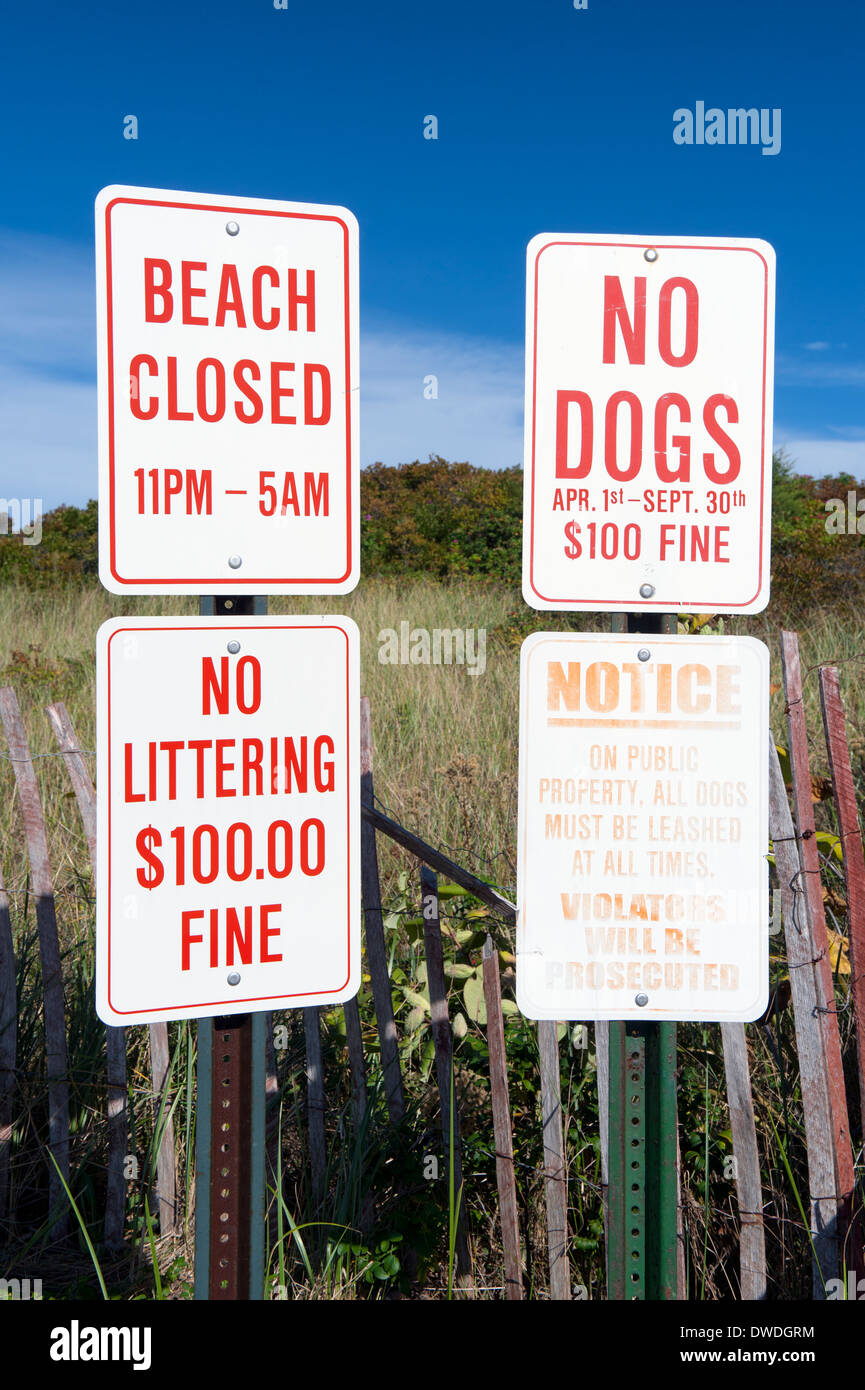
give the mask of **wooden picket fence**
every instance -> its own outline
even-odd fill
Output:
[[[813,1254],[813,1297],[824,1298],[827,1282],[863,1265],[862,1234],[831,955],[821,883],[797,635],[783,632],[781,649],[792,787],[792,810],[776,749],[770,749],[770,829],[781,905],[799,1066],[809,1188],[807,1217]],[[388,1121],[398,1126],[407,1112],[384,929],[376,838],[385,835],[417,860],[443,1150],[449,1155],[452,1109],[455,1189],[463,1188],[458,1097],[453,1096],[453,1042],[439,913],[438,875],[469,891],[507,925],[515,923],[516,907],[502,893],[384,814],[375,799],[370,706],[365,698],[361,708],[362,890],[366,949]],[[45,824],[34,764],[15,692],[0,688],[0,713],[24,828],[41,963],[48,1115],[48,1190],[52,1237],[62,1241],[69,1231],[70,1137],[67,1040],[61,953]],[[860,1115],[865,1116],[865,862],[837,668],[819,668],[819,692],[846,883],[850,985],[849,1000],[855,1024]],[[741,1299],[767,1298],[764,1202],[745,1025],[721,1025],[738,1207]],[[482,968],[505,1298],[525,1297],[499,958],[489,934],[483,949]],[[572,1297],[568,1195],[557,1023],[537,1024],[550,1299],[565,1301]],[[0,1231],[9,1214],[16,1076],[16,960],[8,898],[0,875]],[[106,1036],[108,1165],[103,1242],[109,1251],[123,1248],[127,1199],[124,1160],[129,1144],[126,1029],[107,1027]],[[162,1236],[178,1228],[175,1133],[166,1105],[170,1080],[167,1025],[155,1023],[148,1028],[151,1096],[161,1120],[152,1208]],[[325,1094],[319,1009],[304,1009],[311,1192],[317,1205],[324,1201],[327,1185]],[[96,798],[85,757],[62,702],[46,710],[75,796],[96,876]],[[344,1006],[354,1124],[361,1126],[369,1103],[360,1013],[356,997]],[[608,1026],[595,1024],[602,1183],[607,1182]],[[461,1203],[455,1251],[457,1285],[467,1294],[473,1287],[471,1237]],[[266,1069],[269,1102],[276,1102],[278,1088],[271,1028]],[[684,1239],[680,1197],[679,1297],[684,1293]],[[270,1126],[271,1166],[279,1137]]]

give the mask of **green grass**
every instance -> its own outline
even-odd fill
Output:
[[[101,1279],[111,1297],[188,1297],[192,1268],[191,1186],[194,1137],[194,1032],[184,1023],[169,1025],[173,1087],[160,1120],[149,1089],[146,1029],[128,1029],[129,1101],[138,1177],[129,1180],[126,1253],[110,1258],[101,1246],[106,1162],[104,1031],[93,1010],[93,885],[78,811],[44,711],[54,699],[66,701],[83,750],[94,750],[95,678],[93,648],[97,625],[111,615],[195,613],[194,600],[118,599],[95,587],[66,591],[3,590],[0,629],[0,682],[16,688],[34,754],[45,810],[64,963],[70,1050],[72,1239],[62,1250],[49,1246],[47,1230],[47,1120],[39,963],[26,854],[11,765],[0,758],[0,866],[9,894],[18,961],[19,1072],[13,1131],[12,1196],[16,1222],[4,1235],[0,1275],[42,1275],[46,1297],[101,1296]],[[322,1013],[329,1165],[326,1209],[314,1215],[308,1170],[302,1021],[299,1014],[277,1014],[288,1044],[278,1050],[280,1141],[268,1226],[269,1274],[278,1297],[370,1298],[393,1293],[446,1299],[450,1292],[455,1198],[442,1145],[428,1014],[415,1002],[425,989],[417,862],[379,836],[380,873],[409,1116],[397,1134],[387,1124],[368,976],[359,999],[372,1100],[362,1134],[352,1124],[344,1023],[339,1009]],[[583,618],[528,613],[516,590],[502,585],[381,579],[339,600],[270,601],[271,612],[344,611],[361,630],[363,691],[371,698],[377,799],[395,818],[513,896],[515,889],[519,638],[530,629],[587,626]],[[681,1025],[679,1109],[692,1297],[731,1298],[737,1287],[735,1188],[724,1172],[731,1146],[719,1028]],[[461,1108],[465,1205],[479,1290],[503,1285],[485,1032],[462,1008],[463,979],[480,963],[480,943],[489,929],[500,952],[505,998],[513,997],[513,931],[464,895],[441,899],[447,962],[455,967],[450,1011],[463,1019],[455,1037],[455,1085]],[[791,1012],[782,1002],[766,1023],[748,1029],[763,1178],[771,1298],[809,1297],[811,1283],[809,1239],[801,1217],[807,1174]],[[772,651],[773,684],[781,686],[777,636],[781,625],[799,626],[813,772],[827,775],[815,667],[830,660],[839,665],[857,786],[865,790],[865,628],[854,612],[812,611],[798,622],[779,612],[727,622],[727,630],[762,636]],[[590,1028],[588,1049],[563,1040],[561,1051],[568,1159],[573,1281],[604,1298],[603,1247],[594,1048]],[[506,1034],[527,1290],[548,1296],[536,1042],[533,1025],[509,1013]],[[383,664],[378,633],[404,621],[414,626],[487,630],[486,671],[474,678],[462,667]],[[145,1202],[153,1163],[155,1130],[171,1109],[177,1141],[181,1235],[166,1242],[152,1233]],[[772,732],[786,744],[781,689],[772,694]],[[845,1061],[854,1066],[850,1010],[840,1013]],[[848,1088],[855,1139],[861,1135],[854,1070]],[[829,804],[817,805],[818,828],[834,828]],[[439,1180],[423,1176],[428,1155],[439,1156]],[[773,983],[782,982],[783,945],[772,962]]]

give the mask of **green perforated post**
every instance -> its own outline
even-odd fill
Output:
[[[609,1026],[609,1141],[607,1251],[608,1298],[612,1299],[672,1300],[677,1298],[677,1176],[676,1023],[611,1022]],[[676,633],[675,615],[621,615],[612,617],[613,632]]]

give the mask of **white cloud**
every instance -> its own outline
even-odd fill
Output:
[[[431,454],[490,468],[513,466],[523,461],[523,381],[524,359],[522,349],[480,338],[410,331],[398,325],[361,334],[361,454],[364,465],[378,460],[388,464],[425,459]],[[424,399],[424,380],[431,375],[437,378],[438,399]]]
[[[817,477],[848,473],[859,479],[865,479],[865,439],[821,439],[797,438],[790,435],[785,435],[776,429],[774,442],[776,450],[782,448],[793,462],[795,471]]]
[[[47,509],[64,502],[81,505],[97,491],[94,278],[92,253],[48,237],[0,234],[0,496],[41,496]],[[361,333],[361,461],[394,464],[437,455],[493,468],[518,464],[522,457],[523,354],[521,348],[460,334],[425,333],[396,322]],[[438,399],[424,398],[424,378],[433,375],[438,379]]]
[[[831,345],[829,342],[823,341],[815,341],[804,344],[805,349],[809,351],[823,351],[828,350]]]

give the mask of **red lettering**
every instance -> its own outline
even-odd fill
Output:
[[[290,397],[294,395],[294,387],[281,387],[280,376],[283,371],[294,371],[295,363],[279,362],[271,362],[270,366],[271,390],[271,418],[273,423],[279,423],[296,424],[296,416],[283,416],[280,411],[280,402],[283,397]]]
[[[671,366],[682,366],[690,364],[696,355],[698,343],[698,292],[692,281],[682,277],[675,277],[666,281],[661,290],[659,308],[659,352],[664,362]],[[681,355],[674,354],[671,342],[672,296],[675,289],[683,289],[686,296],[685,331],[685,342]]]
[[[194,316],[192,310],[192,298],[204,297],[207,291],[203,288],[193,287],[191,277],[193,271],[207,271],[207,262],[199,262],[181,261],[181,293],[182,321],[184,325],[205,326],[209,323],[206,316],[202,317]]]
[[[214,358],[205,358],[199,362],[196,372],[196,404],[199,417],[208,422],[216,422],[223,418],[225,411],[225,371],[221,362]],[[207,406],[207,371],[211,368],[215,371],[216,396],[214,412],[209,413]]]
[[[202,943],[203,935],[196,935],[191,932],[191,923],[193,919],[204,918],[204,910],[184,910],[181,915],[182,931],[182,967],[183,972],[190,969],[190,944]]]
[[[158,408],[158,397],[152,396],[148,409],[143,409],[141,404],[140,371],[142,366],[146,366],[151,374],[155,377],[158,372],[156,360],[152,356],[145,354],[140,354],[132,359],[129,370],[130,380],[130,408],[134,416],[141,420],[151,419],[156,415]]]
[[[261,293],[263,279],[268,276],[272,288],[279,288],[279,274],[273,266],[260,266],[253,272],[252,283],[252,313],[253,321],[257,327],[267,330],[275,329],[279,322],[279,313],[277,309],[273,310],[269,317],[264,318]]]
[[[174,421],[193,420],[193,411],[183,412],[178,410],[177,395],[177,357],[168,357],[167,362],[168,390],[168,419]]]
[[[616,348],[616,324],[620,329],[629,363],[645,365],[646,314],[646,277],[634,277],[634,303],[633,322],[629,318],[619,277],[605,276],[604,290],[603,363],[614,363]]]
[[[690,435],[674,435],[670,442],[679,452],[678,468],[672,470],[667,464],[667,420],[669,409],[673,406],[679,411],[680,423],[690,423],[691,417],[688,402],[684,397],[675,393],[667,393],[658,399],[655,411],[654,434],[655,464],[658,477],[664,482],[689,481],[690,475]]]
[[[238,419],[245,423],[254,423],[260,420],[263,414],[263,403],[261,397],[244,378],[244,373],[248,373],[253,381],[258,382],[261,376],[260,368],[252,359],[243,359],[236,363],[233,374],[235,384],[252,406],[251,413],[244,410],[241,401],[236,401],[234,405],[235,413]]]
[[[610,476],[619,481],[629,481],[639,472],[642,458],[642,408],[639,398],[631,392],[621,391],[613,394],[607,404],[605,416],[605,461],[607,470]],[[620,469],[617,462],[617,412],[620,404],[627,404],[631,412],[630,431],[630,458],[626,468]]]
[[[723,472],[715,465],[715,455],[711,453],[703,453],[703,464],[707,477],[712,481],[719,484],[732,482],[740,474],[741,458],[739,450],[717,421],[714,415],[720,406],[726,410],[728,423],[738,423],[738,409],[734,399],[722,393],[718,393],[708,398],[703,409],[703,422],[707,431],[714,442],[722,448],[729,462],[729,467]]]
[[[325,425],[329,422],[331,415],[331,384],[329,370],[325,366],[318,364],[304,364],[304,423],[310,425]],[[321,405],[320,414],[316,415],[314,409],[314,393],[313,386],[315,373],[319,377],[321,384]]]
[[[593,410],[591,398],[584,392],[558,390],[557,395],[556,418],[556,478],[578,479],[585,477],[591,469],[593,449]],[[569,450],[569,410],[572,403],[580,407],[580,461],[573,467],[568,464]]]
[[[144,258],[144,280],[145,322],[152,323],[169,322],[173,313],[173,297],[169,291],[173,279],[169,261],[155,258]],[[161,299],[163,308],[157,312],[155,303],[157,296]],[[157,284],[155,277],[158,270],[162,280]]]
[[[224,326],[226,312],[232,312],[235,317],[236,327],[247,327],[236,266],[232,264],[223,265],[219,288],[216,314],[214,324],[219,327]]]
[[[313,269],[306,272],[306,295],[298,295],[298,273],[296,269],[288,269],[288,326],[290,331],[296,331],[298,326],[298,304],[304,304],[306,308],[306,331],[315,332],[315,273]]]

